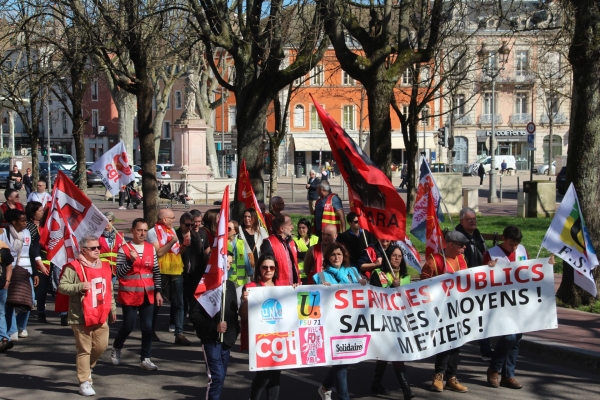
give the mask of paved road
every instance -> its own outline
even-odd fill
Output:
[[[206,383],[205,369],[198,340],[188,331],[194,345],[190,347],[177,347],[172,344],[173,335],[166,332],[168,307],[163,307],[159,335],[163,341],[154,345],[153,360],[160,369],[156,372],[144,371],[139,368],[140,333],[135,331],[125,344],[121,366],[111,366],[108,349],[96,367],[93,374],[98,399],[204,399]],[[408,364],[410,380],[418,399],[483,399],[487,398],[502,399],[600,399],[599,376],[592,373],[536,360],[535,354],[523,354],[519,357],[517,377],[524,386],[524,390],[494,389],[485,385],[486,364],[479,359],[476,346],[465,345],[459,371],[459,380],[469,387],[469,394],[459,394],[450,392],[434,393],[428,390],[432,373],[433,363],[432,358]],[[30,337],[20,340],[14,348],[5,354],[0,354],[0,399],[27,399],[62,400],[79,398],[75,367],[75,348],[71,329],[60,326],[58,318],[50,312],[49,324],[30,323],[28,329]],[[319,399],[316,390],[327,371],[326,367],[284,371],[280,399],[293,400]],[[234,351],[232,357],[222,399],[248,399],[250,384],[254,374],[247,369],[248,354]],[[349,372],[349,389],[353,398],[362,399],[374,398],[369,391],[373,368],[373,361],[350,366]],[[384,378],[384,385],[393,390],[391,395],[379,398],[402,398],[390,366]],[[121,323],[117,322],[111,329],[111,344]]]

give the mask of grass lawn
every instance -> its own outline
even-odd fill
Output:
[[[483,233],[493,233],[498,232],[499,236],[507,225],[515,225],[519,227],[523,234],[523,238],[522,243],[527,250],[531,258],[535,258],[540,248],[542,241],[551,222],[551,218],[524,218],[512,217],[484,216],[478,215],[478,229]],[[409,233],[409,237],[419,252],[424,253],[425,249],[425,244]],[[446,222],[441,223],[442,229],[453,229],[458,223],[458,216],[452,219],[453,225],[451,225],[446,216]],[[300,218],[306,218],[310,221],[313,218],[305,215],[293,214],[291,215],[295,228]],[[554,267],[555,272],[562,273],[562,260],[556,257],[556,263]],[[540,257],[548,257],[551,253],[545,249],[540,252]],[[407,216],[407,231],[409,231],[412,219],[412,216]],[[491,241],[486,242],[489,248],[493,245]],[[411,271],[411,275],[418,275],[417,271]]]

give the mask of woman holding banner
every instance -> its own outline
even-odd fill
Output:
[[[359,283],[363,286],[367,284],[367,280],[361,277],[355,267],[349,266],[349,254],[343,245],[339,243],[333,243],[326,250],[324,256],[324,269],[313,276],[315,283],[330,286],[333,284],[354,284]],[[349,400],[347,380],[347,365],[333,365],[330,370],[318,392],[323,400],[331,399],[331,389],[334,385],[339,398],[343,400]]]
[[[380,267],[373,269],[370,280],[370,284],[375,287],[392,288],[396,288],[410,283],[406,262],[403,258],[402,250],[394,245],[390,245],[386,250],[386,254],[393,271],[385,270]],[[401,386],[403,394],[405,400],[415,397],[415,395],[410,388],[406,378],[406,368],[404,362],[398,361],[393,361],[392,364],[396,376]],[[371,387],[371,391],[377,394],[389,395],[389,392],[381,383],[388,361],[377,360],[375,366],[375,371]]]
[[[260,226],[256,209],[250,208],[244,211],[242,222],[239,229],[240,233],[240,238],[245,242],[245,251],[248,257],[249,267],[254,269],[255,261],[260,257],[260,250],[263,240],[269,236],[266,230]]]
[[[308,284],[308,279],[304,270],[304,259],[307,252],[309,248],[317,244],[319,240],[317,236],[311,234],[311,225],[307,218],[301,218],[298,222],[297,229],[298,233],[297,237],[293,238],[296,244],[298,262],[298,266],[300,273],[302,284]]]

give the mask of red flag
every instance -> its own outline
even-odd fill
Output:
[[[262,226],[267,229],[264,217],[260,208],[253,189],[249,176],[246,165],[245,159],[243,159],[240,168],[238,182],[238,201],[243,202],[246,209],[252,208],[256,210],[259,221]]]
[[[48,250],[47,258],[53,263],[61,267],[75,258],[78,251],[77,242],[85,236],[92,236],[99,237],[106,226],[108,222],[104,215],[95,207],[90,199],[63,173],[59,171],[56,179],[52,197],[52,202],[46,223],[40,234],[40,241]]]
[[[220,210],[217,232],[217,245],[211,252],[209,261],[204,274],[197,287],[194,295],[197,300],[211,317],[221,310],[223,286],[227,278],[227,254],[228,250],[227,237],[227,229],[229,218],[229,186],[227,186],[224,192]]]
[[[326,134],[336,163],[348,187],[351,209],[358,214],[360,226],[366,228],[380,239],[401,240],[405,239],[406,211],[405,204],[394,186],[383,172],[372,161],[343,129],[313,98],[313,101]]]
[[[427,215],[426,224],[426,260],[430,258],[431,255],[439,252],[441,248],[445,248],[445,240],[440,226],[433,196],[430,190],[427,195],[428,197]]]

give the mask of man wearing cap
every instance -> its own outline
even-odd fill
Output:
[[[458,271],[467,269],[467,263],[464,256],[464,251],[468,240],[461,232],[455,231],[448,231],[445,236],[446,245],[444,254],[437,253],[432,255],[423,266],[420,278],[422,280],[448,273],[453,273]],[[446,383],[445,388],[457,392],[464,393],[468,391],[467,387],[459,383],[456,377],[460,348],[458,347],[438,354],[437,353],[435,363],[435,372],[432,384],[432,390],[439,392],[444,390],[443,380],[446,373]]]

